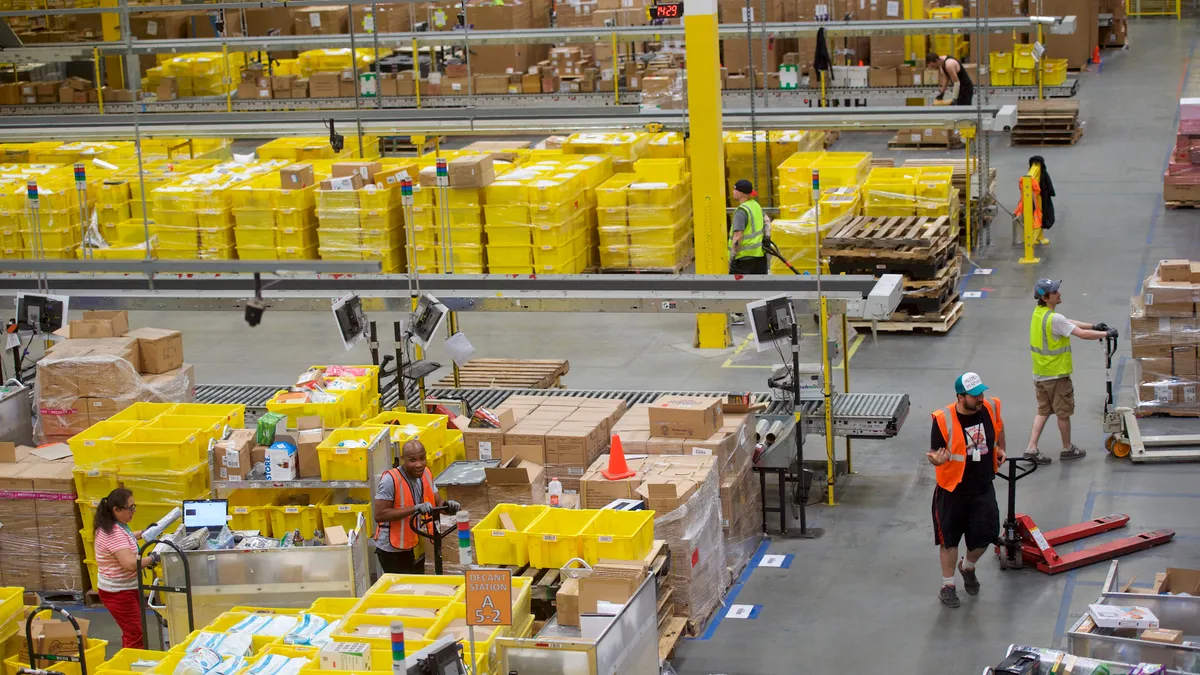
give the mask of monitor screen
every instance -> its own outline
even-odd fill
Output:
[[[202,528],[207,528],[211,531],[218,531],[227,524],[228,506],[227,500],[198,500],[198,501],[183,501],[183,521],[185,529],[190,531]]]

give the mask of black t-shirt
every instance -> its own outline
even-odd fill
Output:
[[[964,415],[955,411],[957,418],[956,428],[966,438],[966,465],[962,481],[956,491],[979,492],[986,490],[995,478],[993,453],[995,446],[995,432],[992,420],[986,409],[981,405],[979,410],[969,415]],[[932,422],[931,449],[936,451],[947,447],[947,443],[936,420]],[[977,445],[979,450],[979,461],[975,461],[973,451]]]

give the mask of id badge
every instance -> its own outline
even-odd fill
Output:
[[[980,451],[978,447],[975,447],[972,452],[972,460],[977,462],[981,460],[981,455]]]

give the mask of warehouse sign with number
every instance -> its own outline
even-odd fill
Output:
[[[503,569],[464,570],[465,584],[466,623],[470,626],[506,626],[512,624],[512,577],[511,570]]]

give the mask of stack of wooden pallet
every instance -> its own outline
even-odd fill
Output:
[[[569,364],[567,360],[535,360],[519,359],[479,358],[471,360],[460,369],[458,386],[464,388],[493,388],[544,389],[561,387],[561,377],[569,371]],[[437,382],[436,386],[445,388],[456,387],[452,373]]]
[[[827,235],[822,242],[821,254],[828,259],[830,271],[835,274],[901,274],[905,277],[904,296],[897,311],[889,321],[877,322],[874,326],[883,331],[914,331],[947,332],[962,315],[964,307],[958,291],[961,274],[956,222],[951,217],[858,217]],[[871,322],[851,325],[871,327]]]
[[[1048,99],[1050,100],[1023,100],[1018,102],[1016,126],[1012,130],[1011,137],[1013,145],[1074,145],[1084,132],[1079,122],[1079,102],[1074,100]]]

